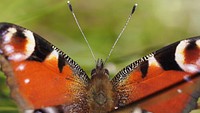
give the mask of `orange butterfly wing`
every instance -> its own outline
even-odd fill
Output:
[[[177,113],[188,112],[197,107],[197,101],[200,96],[200,62],[199,64],[200,58],[200,45],[199,43],[200,37],[195,37],[178,42],[174,43],[143,58],[131,64],[118,73],[112,80],[112,82],[117,93],[117,100],[118,98],[117,107],[123,107],[127,105],[133,110],[135,109],[131,106],[137,106],[144,110],[149,111],[155,113]]]
[[[24,110],[30,109],[31,110],[43,108],[51,106],[67,105],[66,109],[74,109],[71,111],[77,111],[82,112],[76,108],[78,105],[86,108],[88,107],[84,99],[86,88],[89,79],[85,72],[81,69],[79,65],[61,51],[45,40],[36,34],[26,29],[12,24],[6,23],[0,23],[0,53],[1,51],[0,61],[3,72],[6,74],[7,78],[8,84],[11,90],[11,96],[16,100],[20,107]],[[82,100],[79,99],[82,98]]]

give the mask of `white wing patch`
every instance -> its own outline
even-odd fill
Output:
[[[13,27],[9,28],[7,29],[9,30],[7,30],[5,35],[3,37],[4,41],[2,42],[5,44],[10,42],[13,35],[13,34],[17,32],[16,28],[11,28]]]
[[[199,49],[200,47],[200,40],[198,40],[197,39],[196,44],[198,47]]]
[[[31,55],[34,51],[35,45],[36,47],[34,36],[32,32],[28,30],[24,30],[24,32],[23,32],[26,37],[27,42],[26,45],[26,49],[25,47],[26,53],[25,54],[28,59],[29,55],[30,57]]]
[[[51,53],[51,54],[48,55],[46,59],[46,60],[57,59],[58,59],[59,56],[57,55],[59,55],[57,51],[55,50],[54,49]]]
[[[149,62],[149,66],[153,66],[160,67],[159,63],[157,61],[154,56],[150,56],[152,57],[149,57],[148,62]]]

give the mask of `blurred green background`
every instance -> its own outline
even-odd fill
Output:
[[[133,5],[138,2],[138,7],[133,17],[115,48],[107,64],[112,76],[115,74],[121,69],[135,60],[170,43],[190,37],[200,35],[200,1],[196,0],[134,0],[136,1],[128,0],[71,0],[75,12],[83,30],[97,58],[105,59],[107,56],[116,38],[124,25]],[[88,48],[68,8],[65,0],[0,0],[0,21],[14,23],[29,29],[35,32],[51,42],[71,57],[90,75],[90,71],[95,65],[94,61]],[[17,109],[15,105],[9,97],[9,91],[6,85],[5,78],[1,72],[0,79],[0,113],[16,113]]]

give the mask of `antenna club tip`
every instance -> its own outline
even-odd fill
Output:
[[[69,0],[67,2],[69,8],[72,13],[73,11],[72,6]]]
[[[137,3],[133,6],[137,7],[139,5]]]
[[[135,4],[134,5],[132,9],[131,16],[135,11],[135,10],[138,5],[137,3]]]

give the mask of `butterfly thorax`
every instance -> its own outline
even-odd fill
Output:
[[[92,76],[89,87],[89,95],[92,95],[90,96],[89,97],[89,103],[91,107],[91,112],[98,113],[104,113],[110,111],[114,106],[114,94],[113,90],[112,85],[109,79],[109,75],[108,70],[104,68],[102,60],[98,60],[95,70],[94,68],[91,73]]]

